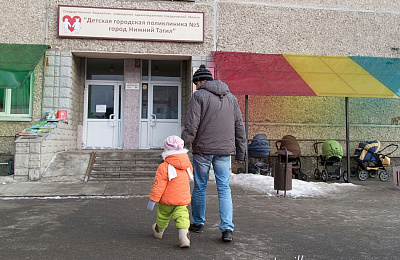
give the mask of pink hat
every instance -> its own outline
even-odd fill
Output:
[[[180,137],[173,135],[168,137],[167,137],[164,142],[164,146],[165,150],[179,150],[183,148],[184,146],[184,142]]]

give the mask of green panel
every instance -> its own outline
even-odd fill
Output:
[[[24,84],[26,80],[32,72],[42,57],[49,46],[48,45],[28,44],[16,44],[0,43],[0,88],[17,88]]]

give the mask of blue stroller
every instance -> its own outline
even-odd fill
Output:
[[[249,158],[248,169],[249,173],[267,175],[271,175],[268,158],[271,150],[266,134],[256,134],[253,138],[248,146],[248,152]]]
[[[359,143],[358,148],[355,149],[355,158],[357,165],[356,174],[358,175],[358,179],[362,181],[366,180],[369,177],[374,177],[379,176],[380,181],[387,181],[389,178],[389,174],[385,167],[390,166],[390,159],[388,156],[394,152],[398,149],[398,145],[394,144],[389,145],[380,150],[380,142],[377,140],[371,141],[363,142]],[[383,154],[382,152],[391,146],[393,150],[389,153]]]

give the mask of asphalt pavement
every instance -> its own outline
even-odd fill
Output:
[[[153,179],[149,178],[136,181],[38,182],[3,182],[0,187],[0,259],[259,259],[286,260],[331,259],[400,259],[400,189],[396,188],[392,180],[383,182],[376,178],[370,178],[365,181],[351,180],[359,188],[323,197],[295,198],[267,195],[261,192],[232,185],[235,230],[233,241],[229,243],[221,241],[221,234],[218,228],[219,221],[217,192],[214,181],[210,181],[207,191],[207,206],[205,230],[203,233],[191,233],[191,247],[187,249],[179,248],[178,233],[172,219],[161,240],[155,239],[152,234],[151,225],[156,221],[156,210],[148,211],[146,207]]]

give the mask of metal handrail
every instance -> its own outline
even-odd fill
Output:
[[[87,182],[90,178],[91,172],[93,168],[95,161],[96,156],[96,152],[94,151],[92,151],[91,154],[87,169],[83,179],[84,182]]]

